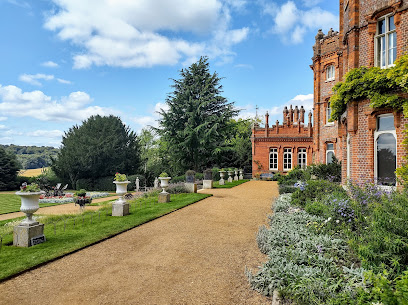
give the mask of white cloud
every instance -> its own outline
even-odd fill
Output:
[[[59,9],[55,12],[51,12],[46,21],[45,28],[57,32],[60,39],[69,41],[81,48],[81,52],[74,55],[74,68],[80,69],[106,65],[120,67],[149,67],[157,65],[173,65],[180,62],[189,63],[195,60],[202,55],[213,57],[233,56],[231,49],[234,45],[244,40],[248,34],[248,28],[230,29],[230,9],[243,8],[247,2],[243,0],[141,0],[137,1],[123,0],[91,0],[85,2],[81,0],[53,0]],[[179,38],[186,33],[199,38],[195,41]]]
[[[131,122],[132,121],[138,125],[138,130],[140,130],[145,127],[150,126],[157,127],[158,125],[158,121],[157,121],[160,117],[159,113],[161,110],[168,111],[169,107],[167,103],[162,103],[158,102],[154,106],[148,107],[151,109],[147,112],[150,112],[150,115],[140,116],[138,116],[131,118]]]
[[[50,80],[54,79],[54,75],[41,74],[39,73],[37,74],[23,74],[19,76],[19,80],[25,82],[29,83],[33,85],[40,86],[42,85],[40,81],[38,80]]]
[[[4,121],[8,119],[7,117],[0,117],[0,121]]]
[[[59,78],[57,78],[57,80],[59,83],[66,84],[72,84],[72,82],[71,81]]]
[[[303,39],[307,31],[316,30],[319,28],[328,29],[338,25],[338,16],[330,12],[317,7],[310,7],[321,1],[305,0],[302,2],[311,8],[303,10],[298,8],[294,1],[288,1],[279,7],[275,4],[271,5],[271,4],[264,5],[264,12],[269,14],[273,17],[274,25],[272,29],[272,33],[279,35],[284,43],[291,43],[295,44],[303,42]]]
[[[38,137],[55,138],[59,138],[63,136],[64,134],[64,132],[59,130],[38,130],[34,131],[27,133],[28,136],[33,137]]]
[[[0,125],[0,129],[5,129],[8,128],[4,125]]]
[[[43,62],[41,65],[45,67],[54,68],[56,68],[60,66],[56,63],[52,61],[46,61],[48,62]]]
[[[79,91],[70,93],[69,95],[56,100],[46,95],[41,91],[37,90],[29,92],[23,92],[20,88],[11,85],[5,86],[0,86],[0,112],[10,116],[19,117],[31,117],[43,121],[79,121],[84,120],[93,115],[101,115],[118,114],[118,111],[110,108],[106,108],[98,106],[91,106],[92,100],[87,93]]]

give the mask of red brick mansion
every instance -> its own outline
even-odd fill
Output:
[[[342,81],[345,74],[352,69],[362,66],[388,68],[401,56],[408,53],[408,0],[340,0],[340,21],[339,32],[330,31],[325,35],[320,29],[316,36],[311,67],[314,73],[314,95],[313,124],[304,125],[304,109],[284,109],[283,125],[276,124],[270,127],[267,117],[265,127],[254,126],[252,133],[253,174],[269,172],[286,172],[295,166],[316,163],[330,163],[334,154],[342,163],[342,171],[343,183],[349,179],[363,181],[374,179],[395,184],[395,169],[400,166],[405,152],[402,143],[404,137],[402,131],[408,120],[399,112],[384,108],[374,109],[369,106],[370,100],[358,100],[348,103],[347,109],[338,121],[329,122],[331,111],[329,99],[332,95],[332,88],[337,82]],[[313,114],[308,114],[311,122]]]

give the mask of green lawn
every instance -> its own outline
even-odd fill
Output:
[[[218,181],[214,181],[213,184],[213,188],[231,188],[244,183],[250,181],[247,179],[243,179],[245,180],[233,181],[230,183],[227,182],[227,180],[225,180],[225,185],[219,185],[219,183]]]
[[[3,236],[3,244],[0,250],[0,280],[1,280],[40,264],[62,256],[109,237],[132,228],[166,214],[201,200],[212,195],[195,193],[189,194],[179,194],[171,195],[171,202],[166,204],[157,204],[157,196],[145,198],[141,198],[131,201],[130,215],[123,217],[111,217],[111,205],[107,206],[95,212],[90,211],[83,214],[75,216],[71,215],[63,215],[48,217],[41,222],[45,222],[45,235],[47,240],[45,243],[28,248],[20,248],[12,246],[12,234]],[[8,221],[4,221],[0,223],[4,225]]]
[[[18,212],[20,211],[21,201],[19,196],[14,194],[0,194],[0,215],[14,212]],[[40,203],[39,206],[42,207],[46,207],[64,204],[68,204],[66,203]],[[111,197],[117,195],[115,194],[110,194],[109,196],[105,197],[100,197],[102,198],[106,198]]]

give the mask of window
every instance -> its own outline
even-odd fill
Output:
[[[278,152],[277,148],[271,148],[270,151],[270,162],[269,169],[272,170],[278,170]]]
[[[396,134],[394,124],[394,119],[393,115],[384,115],[377,118],[377,130],[375,133],[375,176],[377,180],[378,184],[392,186],[396,184],[396,177],[395,173],[396,167]]]
[[[307,157],[306,148],[299,148],[298,151],[298,164],[301,168],[305,168],[307,164]]]
[[[334,144],[332,143],[327,143],[326,150],[326,164],[329,164],[333,163],[333,160],[335,156],[334,151]]]
[[[331,111],[332,111],[331,107],[331,103],[329,102],[327,103],[326,114],[326,124],[334,124],[334,122],[331,122],[329,121],[331,117]]]
[[[284,171],[288,171],[292,169],[292,149],[290,148],[284,148],[283,163],[283,169]]]
[[[376,56],[376,66],[383,68],[387,68],[393,65],[396,59],[397,51],[396,44],[397,42],[396,29],[394,21],[394,16],[388,15],[381,19],[377,22],[377,34],[375,38]]]
[[[333,65],[329,65],[326,69],[326,81],[330,81],[335,80],[335,66]]]

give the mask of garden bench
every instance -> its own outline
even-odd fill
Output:
[[[260,175],[260,179],[262,180],[266,179],[264,180],[269,179],[273,179],[274,174],[272,173],[263,173]]]

